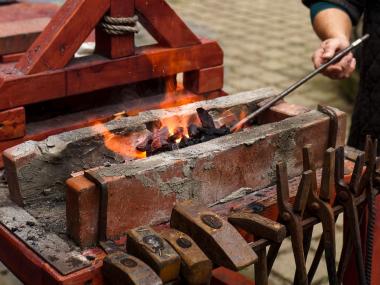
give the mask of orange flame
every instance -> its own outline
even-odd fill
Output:
[[[133,133],[126,136],[122,136],[120,135],[114,134],[107,129],[104,124],[98,123],[92,127],[96,132],[102,134],[104,138],[104,143],[107,148],[112,151],[124,157],[124,158],[137,159],[146,158],[146,152],[141,152],[136,149],[136,145],[138,140],[142,136],[138,133]]]

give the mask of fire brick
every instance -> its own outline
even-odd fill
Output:
[[[99,211],[95,205],[99,205],[99,195],[96,195],[97,191],[96,185],[82,176],[78,176],[70,179],[67,181],[68,189],[66,193],[66,198],[67,204],[70,204],[70,208],[66,213],[68,231],[74,240],[78,240],[82,244],[93,245],[97,242],[95,238],[98,232],[98,227]],[[82,225],[86,225],[86,227],[82,227]]]
[[[156,225],[166,221],[175,201],[194,199],[204,204],[211,204],[223,198],[242,187],[249,187],[255,189],[260,189],[273,184],[275,180],[275,165],[280,161],[287,161],[289,168],[289,176],[294,177],[302,173],[302,147],[306,144],[312,144],[317,166],[321,167],[324,150],[328,145],[329,117],[317,111],[311,111],[300,115],[278,122],[246,129],[241,132],[222,137],[211,141],[175,151],[164,153],[147,158],[130,162],[126,164],[114,165],[89,171],[85,174],[93,181],[101,179],[103,187],[102,199],[106,206],[101,209],[104,220],[103,227],[98,230],[107,238],[114,238],[124,234],[126,230],[143,224],[148,225]],[[344,113],[337,111],[339,119],[338,145],[344,145],[346,122]],[[98,190],[90,195],[99,195]],[[71,206],[68,202],[67,207],[69,213]],[[79,227],[88,228],[84,224]]]
[[[51,189],[52,194],[58,199],[64,198],[62,189],[58,186],[64,184],[65,180],[69,178],[71,173],[76,172],[110,163],[115,164],[124,162],[124,158],[104,147],[102,132],[106,130],[108,134],[126,134],[138,131],[142,133],[146,132],[150,125],[166,119],[190,116],[194,115],[197,108],[212,109],[217,114],[232,108],[237,111],[243,107],[249,111],[254,109],[258,102],[271,97],[277,92],[271,88],[265,88],[259,90],[251,91],[198,102],[185,105],[180,107],[142,112],[135,116],[118,118],[105,124],[98,129],[91,127],[76,130],[52,136],[40,142],[26,142],[6,150],[3,155],[9,186],[10,195],[13,201],[21,206],[36,201],[36,199],[44,189]],[[65,167],[56,167],[58,163]]]

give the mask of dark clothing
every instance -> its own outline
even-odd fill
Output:
[[[322,0],[342,6],[349,14],[354,23],[357,23],[364,12],[364,33],[369,33],[371,37],[363,46],[360,56],[361,70],[359,93],[357,97],[352,120],[352,125],[348,144],[359,149],[364,149],[365,139],[366,135],[372,135],[380,140],[380,0],[373,0],[369,1],[363,0]],[[302,0],[308,6],[321,1],[319,0]]]
[[[312,22],[314,21],[314,19],[318,13],[319,14],[322,11],[333,8],[342,10],[348,14],[349,14],[347,10],[342,6],[337,4],[323,1],[310,5],[310,14]],[[352,19],[351,17],[351,19],[352,23],[355,19]]]

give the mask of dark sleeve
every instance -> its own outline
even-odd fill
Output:
[[[341,6],[349,15],[355,25],[358,22],[364,10],[364,6],[365,0],[323,0],[321,1],[326,2],[327,2]],[[302,0],[305,5],[309,7],[310,7],[314,4],[320,2],[321,0],[306,0]]]

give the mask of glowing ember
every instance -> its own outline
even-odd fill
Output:
[[[133,133],[126,136],[123,136],[111,133],[103,124],[99,123],[93,126],[94,131],[103,135],[104,139],[104,143],[107,148],[112,151],[126,158],[135,159],[145,158],[147,156],[145,152],[140,151],[136,149],[137,142],[141,135],[137,133]]]

